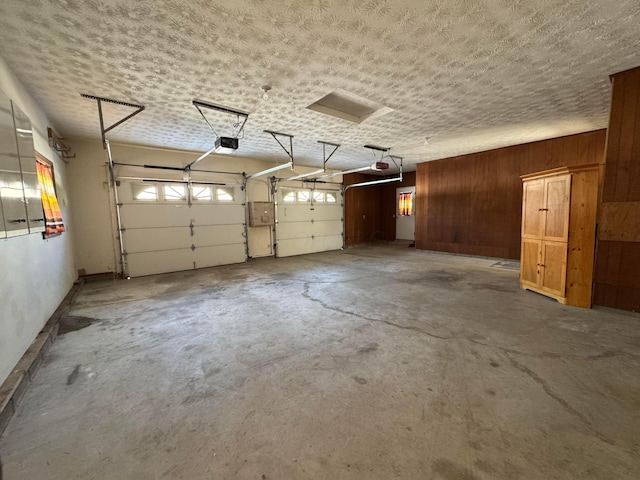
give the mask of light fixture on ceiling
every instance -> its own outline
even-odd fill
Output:
[[[269,93],[267,92],[271,91],[272,87],[269,85],[263,85],[261,88],[262,92],[263,92],[262,98],[265,102],[266,101],[269,99]]]

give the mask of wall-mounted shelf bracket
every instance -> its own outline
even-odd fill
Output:
[[[77,155],[71,152],[71,147],[66,144],[63,138],[58,136],[54,130],[50,127],[47,127],[47,130],[49,145],[55,150],[65,163],[68,163],[67,159],[75,158]]]

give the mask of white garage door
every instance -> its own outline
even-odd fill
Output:
[[[343,220],[342,193],[338,190],[332,190],[292,188],[280,188],[277,193],[276,228],[277,256],[282,257],[341,249],[343,245]]]
[[[187,184],[178,182],[121,181],[118,190],[126,267],[126,273],[132,277],[243,262],[247,259],[244,232],[245,213],[240,185]]]

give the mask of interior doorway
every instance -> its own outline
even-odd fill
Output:
[[[408,240],[415,241],[415,186],[408,187],[396,188],[396,240]]]

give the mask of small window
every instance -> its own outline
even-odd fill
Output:
[[[212,192],[211,187],[207,186],[192,186],[192,199],[196,201],[200,201],[204,202],[212,200]]]
[[[186,199],[186,190],[184,185],[164,185],[164,196],[165,200],[170,201],[181,201]]]
[[[399,194],[398,205],[398,212],[399,216],[411,216],[413,213],[413,196],[412,192],[404,192]]]
[[[288,203],[292,203],[296,201],[296,192],[291,190],[283,190],[282,196],[283,200],[283,202]]]
[[[327,192],[325,193],[326,203],[337,203],[337,192]]]
[[[313,201],[317,203],[323,203],[325,200],[325,192],[313,191]]]
[[[156,185],[142,184],[133,184],[133,196],[135,200],[150,201],[158,201],[158,196],[157,189]]]
[[[36,162],[37,175],[41,198],[42,213],[44,213],[45,230],[44,235],[45,238],[62,234],[65,230],[56,194],[55,185],[53,174],[53,165],[43,159],[38,158]]]
[[[218,201],[223,202],[230,202],[234,201],[234,187],[216,187],[216,197]]]
[[[298,202],[309,202],[310,200],[310,191],[306,190],[301,190],[297,192],[297,198]]]

